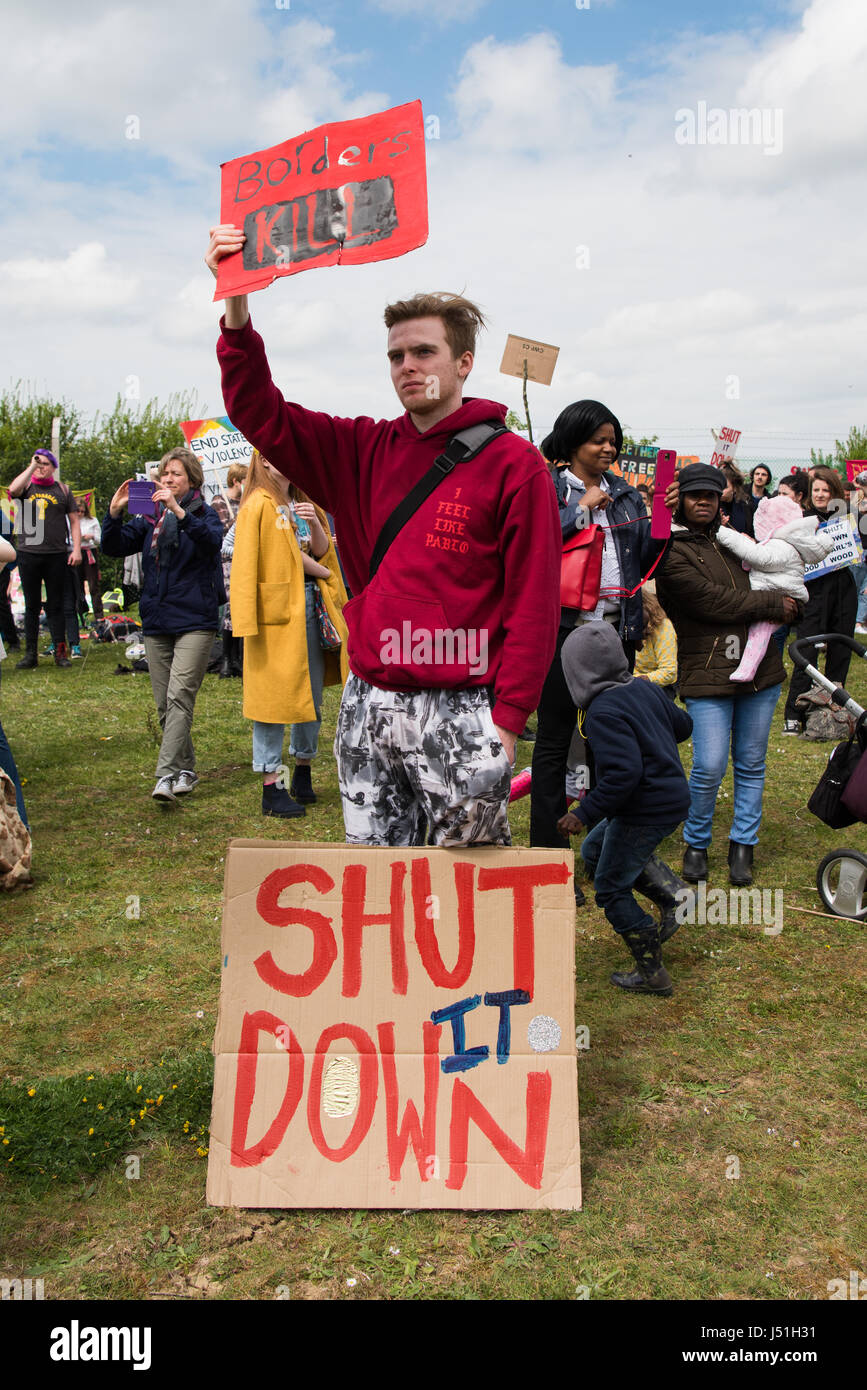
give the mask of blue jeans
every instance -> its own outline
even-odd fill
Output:
[[[0,768],[10,777],[15,789],[17,811],[25,826],[29,829],[29,824],[26,814],[21,783],[13,755],[2,726],[0,723]]]
[[[596,904],[603,909],[616,933],[647,930],[656,926],[654,919],[639,905],[631,891],[636,880],[659,844],[675,831],[679,822],[660,824],[639,825],[616,817],[609,820],[601,820],[586,836],[581,847],[581,855],[593,880]]]
[[[756,845],[761,821],[766,754],[773,715],[782,687],[778,685],[760,692],[728,697],[685,698],[685,703],[693,722],[693,765],[689,780],[691,803],[683,834],[687,845],[701,849],[708,848],[712,839],[712,822],[719,787],[727,769],[730,749],[734,776],[733,818],[729,838],[739,844]]]
[[[305,587],[308,669],[316,719],[291,725],[290,756],[309,762],[317,756],[318,739],[321,722],[321,709],[324,678],[324,653],[319,640],[319,632],[315,612],[316,585],[307,583]],[[282,753],[285,725],[264,723],[253,721],[253,771],[276,772],[283,765]]]
[[[858,594],[858,601],[856,621],[858,625],[864,625],[867,618],[867,594],[862,594],[862,590],[867,584],[867,563],[857,563],[850,567],[856,582]]]

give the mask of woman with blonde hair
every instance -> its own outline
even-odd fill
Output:
[[[230,594],[233,634],[244,639],[243,714],[253,722],[253,770],[263,773],[262,814],[292,817],[305,815],[305,805],[315,801],[310,768],[318,750],[323,685],[345,683],[348,673],[346,646],[347,630],[341,613],[347,598],[325,515],[279,471],[254,450],[235,527]],[[288,793],[282,781],[284,725],[291,724],[290,754],[296,762]]]

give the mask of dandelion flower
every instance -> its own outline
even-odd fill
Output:
[[[87,1081],[94,1079],[94,1074],[90,1074],[86,1079]]]
[[[129,1123],[131,1127],[135,1127],[136,1122],[135,1118],[131,1118]]]
[[[7,1145],[10,1143],[9,1139],[4,1137],[2,1141],[3,1145]]]
[[[33,1097],[35,1094],[35,1087],[30,1087],[32,1088],[29,1088],[27,1093],[29,1097]]]
[[[88,1131],[88,1137],[92,1136],[94,1134],[94,1130],[92,1126]]]
[[[104,1110],[104,1106],[102,1103],[98,1103],[97,1106],[97,1110],[101,1111]]]

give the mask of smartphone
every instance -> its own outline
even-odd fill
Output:
[[[127,509],[130,514],[152,516],[156,515],[157,507],[153,500],[153,494],[158,485],[151,481],[130,481],[128,497]]]

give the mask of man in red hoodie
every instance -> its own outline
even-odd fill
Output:
[[[427,294],[386,307],[391,378],[406,413],[394,421],[337,418],[287,402],[272,381],[262,341],[252,328],[245,295],[227,299],[218,350],[226,411],[236,427],[308,496],[334,515],[347,580],[354,596],[346,606],[351,676],[344,691],[335,744],[348,842],[397,845],[423,843],[426,832],[439,845],[510,843],[507,807],[516,738],[536,706],[554,650],[559,619],[560,530],[555,492],[544,461],[534,447],[508,431],[489,441],[477,457],[456,466],[407,519],[372,576],[369,569],[377,538],[391,515],[459,432],[488,421],[501,427],[507,410],[502,405],[461,395],[473,362],[477,330],[485,323],[478,308],[460,296]],[[213,228],[205,260],[215,275],[219,259],[243,248],[244,232],[230,224]]]

